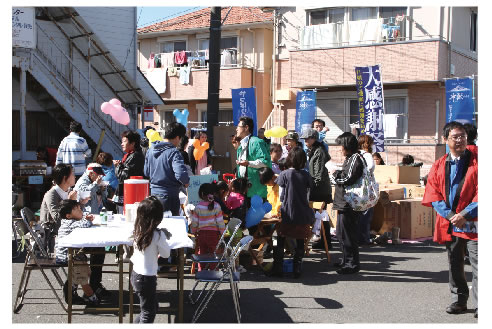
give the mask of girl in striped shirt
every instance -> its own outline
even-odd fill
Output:
[[[198,254],[208,254],[214,252],[221,235],[225,231],[225,226],[220,205],[214,201],[215,186],[211,183],[205,183],[200,186],[198,194],[202,201],[195,208],[192,216],[191,231],[196,237],[196,247],[198,250]],[[209,269],[214,269],[216,265],[212,265]],[[199,270],[202,270],[201,264],[199,262]]]

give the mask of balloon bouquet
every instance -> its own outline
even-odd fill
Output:
[[[118,123],[124,125],[128,125],[130,122],[130,118],[128,113],[126,109],[121,106],[121,102],[117,99],[113,98],[109,102],[105,102],[101,104],[101,110],[102,112],[111,116],[113,120],[114,120]]]

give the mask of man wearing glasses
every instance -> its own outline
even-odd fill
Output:
[[[448,255],[449,269],[449,284],[452,302],[445,310],[450,314],[458,314],[466,311],[469,291],[464,269],[464,259],[466,247],[468,249],[473,278],[472,283],[472,298],[475,309],[475,317],[478,318],[478,168],[477,156],[467,149],[467,136],[465,128],[461,123],[453,121],[446,124],[443,129],[443,138],[449,149],[449,153],[435,162],[429,174],[422,204],[434,208],[437,213],[434,241],[445,244]]]
[[[266,186],[261,184],[259,178],[258,169],[264,167],[271,167],[271,160],[269,150],[267,144],[261,139],[252,135],[254,124],[253,120],[248,117],[240,117],[236,130],[236,136],[240,138],[240,144],[237,150],[237,176],[247,178],[251,184],[251,186],[248,190],[247,197],[250,198],[254,195],[258,195],[264,199],[267,197],[267,190]]]

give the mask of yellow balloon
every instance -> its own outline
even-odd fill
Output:
[[[265,137],[270,138],[270,137],[281,138],[287,135],[288,131],[284,127],[278,126],[276,126],[264,132]]]
[[[205,151],[209,148],[209,143],[207,142],[202,143],[204,144],[200,144],[200,140],[198,139],[196,139],[193,144],[194,148],[193,154],[195,159],[196,160],[200,160],[203,156]]]
[[[162,137],[160,135],[157,131],[150,129],[146,132],[146,136],[149,140],[149,148],[151,147],[151,143],[157,141],[163,141]]]

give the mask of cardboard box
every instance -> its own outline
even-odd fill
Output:
[[[391,202],[399,205],[398,217],[398,221],[400,229],[400,239],[414,239],[427,237],[431,237],[433,232],[433,223],[432,214],[434,210],[430,207],[423,206],[421,197],[414,199],[409,199],[393,201]]]
[[[404,199],[404,188],[400,186],[396,185],[387,185],[384,187],[380,186],[379,191],[380,196],[379,199],[378,203],[385,204],[389,203],[391,201]]]
[[[376,165],[375,168],[374,174],[377,182],[381,184],[397,183],[398,184],[420,184],[420,167],[401,166],[389,165]]]
[[[379,234],[382,234],[386,232],[391,230],[394,226],[398,226],[399,224],[398,220],[399,216],[399,209],[398,204],[393,202],[389,202],[385,204],[378,202],[374,208],[374,213],[373,218],[371,222],[371,229]]]
[[[403,188],[404,190],[404,196],[398,199],[417,198],[422,198],[424,194],[425,190],[425,187],[420,185],[421,184],[380,184],[380,190],[390,188]],[[392,199],[395,200],[397,199]]]

